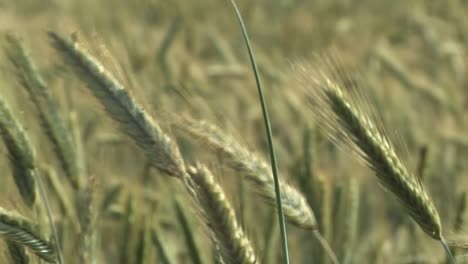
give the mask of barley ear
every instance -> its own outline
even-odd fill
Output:
[[[18,216],[13,213],[0,208],[0,236],[4,237],[6,240],[18,243],[18,244],[28,248],[38,256],[45,261],[51,263],[56,263],[56,256],[54,248],[51,243],[44,239],[40,233],[36,231],[37,227],[29,221],[22,217]]]
[[[224,157],[230,167],[243,176],[250,183],[253,190],[267,202],[272,205],[276,204],[276,199],[274,181],[268,163],[257,155],[249,151],[232,137],[222,132],[218,127],[203,121],[197,121],[187,117],[183,117],[177,124],[181,129],[202,142]],[[306,199],[297,189],[280,179],[279,182],[282,193],[281,199],[286,220],[301,228],[308,229],[317,229],[317,224],[314,214],[307,202]]]
[[[195,195],[195,199],[202,212],[209,230],[213,233],[214,240],[225,263],[238,263],[242,264],[259,263],[259,260],[254,252],[252,245],[237,221],[234,210],[230,204],[221,186],[217,184],[211,172],[205,167],[199,164],[197,167],[190,167],[188,171],[193,186],[189,186],[194,190]]]
[[[11,164],[13,170],[13,174],[15,182],[25,203],[30,207],[34,206],[36,195],[36,180],[38,185],[43,204],[46,208],[47,216],[55,241],[55,245],[57,249],[58,261],[62,264],[62,256],[59,247],[59,243],[57,234],[53,220],[49,202],[40,175],[37,171],[34,161],[34,157],[33,148],[30,144],[21,126],[17,122],[4,102],[0,99],[0,132],[8,151]]]
[[[181,177],[185,177],[185,166],[178,148],[174,141],[162,131],[157,122],[146,112],[142,106],[137,103],[126,88],[94,57],[77,41],[69,38],[63,37],[53,32],[48,32],[53,46],[61,57],[66,61],[76,75],[85,83],[87,87],[101,103],[112,119],[119,124],[121,128],[146,154],[152,165],[172,176]]]
[[[294,65],[300,84],[304,89],[308,101],[313,108],[312,114],[327,136],[339,145],[345,147],[349,147],[354,155],[375,171],[378,179],[385,188],[391,191],[412,217],[427,234],[440,241],[441,231],[440,218],[434,205],[418,178],[410,174],[384,132],[382,126],[378,120],[364,109],[360,104],[370,104],[366,101],[360,101],[355,98],[363,98],[363,94],[358,94],[358,87],[354,87],[352,82],[349,82],[344,70],[339,68],[331,61],[324,58],[324,62],[314,66],[309,64],[301,63]]]
[[[298,86],[302,88],[307,100],[313,109],[312,113],[326,135],[340,146],[349,148],[355,156],[371,168],[375,173],[382,186],[389,190],[417,223],[426,234],[441,242],[447,254],[454,264],[453,257],[443,237],[439,214],[424,187],[421,179],[410,173],[387,136],[381,122],[366,97],[359,91],[361,83],[357,82],[350,77],[345,69],[333,58],[324,56],[318,59],[318,63],[314,65],[303,63],[297,63],[293,65],[298,82]]]
[[[47,137],[52,144],[55,155],[69,180],[74,188],[79,188],[79,171],[75,149],[69,130],[56,101],[54,100],[46,83],[40,74],[26,50],[22,42],[16,37],[12,35],[7,35],[7,41],[9,45],[6,48],[7,55],[14,66],[16,76],[20,83],[28,93],[30,98],[34,104],[39,116],[41,125]]]
[[[9,159],[13,173],[14,180],[24,202],[30,207],[34,205],[36,198],[36,183],[34,177],[34,158],[33,149],[22,127],[17,120],[12,114],[9,108],[4,101],[0,98],[0,134],[2,137],[8,152]]]

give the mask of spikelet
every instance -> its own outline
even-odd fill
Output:
[[[185,167],[179,151],[176,145],[170,137],[164,133],[155,120],[139,105],[135,101],[126,88],[95,58],[76,40],[60,36],[53,32],[48,32],[53,46],[57,51],[73,70],[73,71],[87,86],[95,96],[103,105],[110,116],[120,125],[122,129],[146,154],[148,158],[154,166],[172,176],[181,177],[185,176]]]
[[[48,87],[36,68],[32,60],[20,40],[12,35],[8,35],[7,40],[9,44],[6,49],[7,55],[15,68],[15,73],[21,85],[25,88],[36,108],[41,122],[41,126],[52,145],[56,156],[66,175],[74,188],[78,188],[79,184],[79,168],[76,160],[77,160],[75,148],[64,118],[62,115],[57,103],[51,95]]]
[[[253,184],[253,189],[268,202],[272,204],[276,203],[273,177],[268,163],[242,146],[233,138],[223,133],[220,129],[213,125],[203,121],[196,121],[186,117],[178,125],[185,131],[226,157],[229,166],[245,176],[247,180]],[[317,225],[315,217],[312,210],[308,204],[305,197],[297,190],[280,179],[281,196],[284,214],[288,221],[301,228],[308,229],[316,229]]]
[[[36,194],[34,172],[35,167],[34,160],[33,149],[23,129],[14,117],[4,101],[0,99],[0,134],[8,151],[9,158],[13,172],[14,180],[24,202],[30,207],[34,205],[36,198]]]
[[[194,197],[197,202],[214,237],[215,242],[219,248],[224,264],[233,263],[248,264],[259,263],[249,240],[238,223],[236,219],[235,213],[226,196],[221,186],[217,183],[209,170],[205,167],[201,165],[197,165],[197,167],[190,167],[188,171],[190,177],[191,189],[194,190]]]
[[[6,240],[11,241],[28,248],[38,256],[45,261],[52,263],[56,263],[56,255],[53,246],[43,238],[41,234],[36,231],[38,229],[34,225],[24,218],[16,215],[1,208],[0,209],[0,236],[5,238]]]
[[[346,74],[345,70],[330,58],[322,58],[314,65],[301,62],[292,64],[300,87],[304,92],[306,99],[312,108],[313,115],[325,134],[340,146],[349,147],[358,158],[374,170],[380,183],[394,195],[412,217],[426,233],[435,239],[441,240],[441,227],[439,215],[432,201],[426,192],[419,178],[409,173],[384,131],[383,127],[369,103],[359,91],[358,84]]]

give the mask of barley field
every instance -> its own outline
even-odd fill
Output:
[[[465,226],[467,196],[468,114],[468,2],[463,0],[379,0],[290,0],[256,1],[236,0],[256,62],[252,64],[235,8],[230,0],[182,1],[0,0],[0,263],[160,263],[164,264],[187,263],[322,263],[326,264],[397,263],[468,263],[468,230]],[[261,90],[266,107],[262,109]]]

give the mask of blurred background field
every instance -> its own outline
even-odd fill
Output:
[[[163,263],[154,238],[156,233],[174,263],[193,263],[193,253],[186,245],[186,237],[174,204],[180,200],[203,263],[213,263],[213,248],[197,212],[179,182],[150,167],[143,153],[113,123],[82,83],[66,69],[52,48],[46,34],[48,30],[74,35],[89,46],[112,72],[130,87],[133,94],[170,135],[176,137],[187,162],[201,160],[208,164],[227,193],[246,232],[250,237],[263,263],[280,263],[280,244],[276,213],[255,196],[249,186],[212,151],[188,137],[173,125],[178,116],[187,115],[214,123],[256,152],[268,157],[262,117],[252,73],[238,24],[229,1],[168,1],[146,0],[136,1],[0,0],[0,33],[13,33],[20,36],[62,110],[81,142],[83,162],[93,182],[93,230],[96,241],[93,254],[96,263]],[[407,165],[414,171],[422,172],[423,180],[440,213],[444,231],[448,236],[465,231],[465,204],[467,187],[465,162],[468,157],[467,109],[468,99],[467,60],[468,34],[468,2],[461,0],[408,1],[398,0],[333,0],[303,1],[299,0],[251,1],[238,0],[257,58],[267,97],[281,176],[304,193],[313,209],[321,231],[343,263],[445,263],[446,259],[439,244],[425,235],[389,194],[382,191],[371,171],[359,164],[354,157],[338,149],[322,135],[313,122],[310,108],[298,93],[290,63],[298,59],[313,60],[313,54],[334,51],[362,75],[369,85],[365,91],[373,100],[391,137],[397,139]],[[0,96],[10,104],[32,141],[41,170],[56,174],[58,189],[65,190],[64,198],[74,205],[77,198],[65,178],[48,141],[42,132],[35,110],[27,94],[12,74],[12,67],[6,56],[0,56]],[[48,194],[59,231],[66,263],[77,263],[76,216],[70,216],[52,184],[47,182]],[[331,263],[312,234],[288,225],[289,250],[292,263]],[[35,213],[23,205],[13,183],[6,150],[2,146],[0,164],[0,206],[18,211],[48,228],[44,219],[36,219]],[[462,250],[455,250],[458,263],[468,262]],[[2,262],[9,263],[8,251],[1,248]]]

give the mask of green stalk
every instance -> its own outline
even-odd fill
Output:
[[[198,248],[195,239],[194,234],[180,201],[179,201],[177,197],[174,202],[174,204],[177,216],[178,219],[184,235],[185,243],[190,254],[192,263],[195,264],[202,264],[203,262]]]
[[[448,257],[450,263],[452,264],[456,264],[456,262],[453,255],[452,254],[448,245],[443,237],[441,235],[440,241],[443,246],[444,249]]]
[[[280,231],[282,240],[283,258],[285,264],[289,264],[289,260],[286,229],[285,222],[281,200],[281,196],[277,169],[277,165],[275,153],[273,144],[271,128],[266,104],[263,93],[262,86],[258,72],[258,70],[254,55],[250,43],[246,28],[245,26],[239,10],[234,0],[230,0],[232,5],[235,10],[236,15],[241,28],[242,34],[248,51],[249,57],[255,78],[260,101],[262,109],[264,123],[266,130],[266,134],[268,142],[270,158],[271,160],[272,172],[274,180],[276,198],[278,215],[280,227]]]
[[[55,246],[57,251],[58,264],[64,264],[62,253],[60,247],[60,243],[55,225],[53,221],[53,219],[49,201],[40,175],[37,173],[35,173],[35,177],[38,183],[39,191],[40,191],[40,195],[43,201],[46,210],[47,216],[53,236],[55,242]]]
[[[153,243],[157,249],[158,255],[158,260],[159,260],[164,264],[171,264],[172,262],[169,257],[165,248],[159,236],[159,231],[155,228],[154,227],[150,229],[151,234],[151,238]]]
[[[320,234],[320,233],[317,229],[313,231],[313,233],[316,238],[321,245],[324,250],[328,255],[334,264],[339,264],[339,262],[335,254],[325,238]]]

